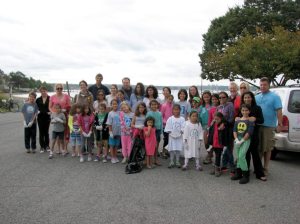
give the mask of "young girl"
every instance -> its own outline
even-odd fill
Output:
[[[78,119],[81,113],[81,106],[78,104],[74,104],[71,108],[68,120],[68,124],[70,131],[70,140],[73,152],[72,153],[72,157],[75,157],[76,155],[80,156],[81,140],[81,133],[78,121]]]
[[[109,143],[111,155],[111,162],[114,164],[119,162],[118,158],[117,157],[117,148],[119,147],[120,143],[120,137],[121,133],[120,126],[120,113],[118,110],[118,100],[114,99],[111,102],[112,111],[109,112],[108,117],[106,124],[108,125],[109,129]]]
[[[169,133],[169,137],[168,150],[170,154],[170,162],[168,168],[172,168],[176,165],[178,168],[182,168],[179,160],[180,158],[180,152],[182,151],[183,145],[183,141],[182,136],[184,128],[185,123],[185,119],[184,118],[180,116],[180,105],[176,104],[174,104],[172,110],[173,114],[167,121],[166,126],[164,131],[168,133]],[[176,156],[176,161],[174,164],[174,159]]]
[[[125,99],[125,92],[122,90],[118,90],[117,96],[118,102],[118,109],[120,112],[121,108],[121,103],[124,102],[125,102],[129,104],[131,103]]]
[[[162,165],[158,162],[158,149],[161,136],[161,132],[163,128],[162,121],[162,117],[161,112],[158,111],[159,104],[157,100],[151,100],[150,102],[150,106],[151,110],[147,112],[146,118],[150,116],[154,118],[155,122],[156,133],[156,137],[157,143],[154,158],[154,164],[160,166],[158,165]]]
[[[187,117],[189,104],[187,101],[188,95],[187,96],[187,91],[184,89],[180,89],[178,93],[178,97],[179,101],[176,103],[179,104],[181,109],[180,110],[180,116],[182,116],[186,121]]]
[[[188,168],[188,163],[190,158],[195,158],[196,160],[196,170],[201,171],[203,170],[200,164],[200,154],[201,142],[203,138],[202,129],[201,125],[198,120],[198,112],[196,111],[192,111],[189,116],[189,120],[186,122],[183,135],[184,143],[184,151],[185,163],[181,170],[185,170],[184,171]]]
[[[36,103],[35,104],[36,94],[35,92],[30,92],[28,102],[25,103],[22,109],[22,112],[24,120],[24,128],[25,142],[25,146],[27,153],[30,153],[30,146],[33,154],[36,152],[36,119],[38,112],[38,107]]]
[[[105,104],[106,108],[108,105],[105,97],[105,93],[103,89],[99,89],[101,90],[98,90],[97,95],[97,99],[98,100],[94,101],[93,106],[95,112],[98,112],[99,106],[101,103]]]
[[[249,148],[250,144],[250,138],[253,132],[254,126],[254,122],[249,120],[250,109],[250,105],[244,104],[240,107],[242,115],[242,118],[236,117],[233,131],[234,139],[234,149],[236,150],[237,156],[237,167],[235,175],[231,177],[232,180],[236,180],[240,179],[239,183],[241,184],[245,184],[249,182],[248,165],[246,159],[246,154]]]
[[[163,128],[164,130],[166,125],[168,118],[169,118],[172,116],[172,112],[173,102],[174,98],[173,95],[168,95],[166,100],[161,106],[161,110],[160,110],[162,114],[163,124]],[[163,131],[163,153],[162,157],[167,159],[168,157],[168,152],[166,148],[164,148],[168,145],[169,133],[167,132]],[[164,87],[167,88],[169,87]]]
[[[221,112],[216,112],[214,116],[214,120],[213,120],[208,132],[209,132],[208,137],[208,143],[214,147],[212,149],[215,153],[215,165],[214,170],[209,174],[217,176],[218,178],[221,174],[221,168],[220,170],[221,158],[222,152],[224,147],[228,145],[227,144],[226,138],[227,139],[226,125],[225,121],[224,116]]]
[[[96,162],[100,160],[100,157],[103,149],[103,151],[102,162],[105,163],[107,162],[108,144],[107,139],[108,141],[109,132],[108,128],[106,124],[108,116],[108,114],[106,111],[106,104],[102,103],[99,103],[97,111],[98,111],[95,115],[95,119],[94,123],[96,130],[96,138],[98,150],[96,157],[94,161]]]
[[[83,154],[85,150],[86,149],[88,153],[88,161],[91,161],[92,159],[92,143],[93,137],[92,139],[93,132],[94,114],[92,113],[89,105],[84,105],[82,108],[81,114],[78,118],[78,121],[81,133],[81,140],[82,144],[81,145],[80,162],[84,162],[84,158]]]
[[[121,138],[122,150],[123,158],[122,163],[126,163],[127,162],[131,152],[132,141],[131,138],[132,133],[131,124],[133,117],[134,114],[131,111],[131,109],[128,103],[124,102],[122,102],[121,105],[120,119],[121,125]]]
[[[141,133],[144,127],[145,120],[146,120],[147,109],[145,103],[141,102],[137,105],[136,111],[135,109],[135,114],[132,121],[133,134],[133,138],[138,137],[136,136],[141,136]]]
[[[50,152],[49,156],[49,160],[53,158],[54,147],[56,142],[58,143],[58,152],[60,155],[61,151],[61,147],[59,146],[62,146],[63,154],[64,156],[66,154],[64,148],[64,132],[65,128],[66,118],[63,112],[60,104],[55,104],[53,108],[54,112],[51,115],[51,124],[53,125],[52,138],[52,143]]]
[[[153,167],[152,163],[153,157],[155,154],[157,141],[156,140],[156,136],[155,119],[152,117],[150,116],[146,118],[144,125],[145,125],[144,130],[144,135],[146,152],[146,156],[147,168],[151,169]]]
[[[217,94],[213,94],[211,97],[212,104],[210,110],[209,109],[208,121],[207,126],[208,124],[208,129],[210,127],[213,121],[216,110],[220,103],[219,100],[219,95]],[[208,154],[203,162],[205,164],[210,164],[212,163],[213,151],[210,149],[212,149],[212,145],[209,145],[207,141],[207,145],[205,146],[207,149]]]

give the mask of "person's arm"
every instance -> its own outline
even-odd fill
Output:
[[[282,128],[282,124],[283,126],[282,121],[283,117],[282,112],[282,108],[281,108],[277,110],[277,114],[278,124],[276,130],[277,132],[281,132]]]
[[[264,123],[264,119],[261,107],[259,106],[257,106],[256,113],[256,119],[255,123],[259,125],[263,124]]]
[[[137,116],[134,116],[131,123],[131,127],[134,128],[135,127],[136,117]]]

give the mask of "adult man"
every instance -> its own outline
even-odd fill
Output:
[[[109,95],[110,93],[109,88],[102,84],[103,78],[102,74],[98,73],[100,74],[97,74],[95,78],[96,82],[97,83],[93,85],[88,88],[88,89],[93,95],[93,100],[96,101],[97,99],[97,94],[99,90],[103,90],[105,94],[105,95]]]
[[[130,101],[130,97],[133,91],[132,87],[130,85],[130,79],[128,77],[124,77],[122,80],[122,85],[123,83],[122,89],[125,93],[125,100]]]
[[[274,93],[270,91],[270,80],[266,77],[260,78],[260,87],[261,93],[255,97],[257,103],[262,109],[263,116],[264,118],[264,122],[261,127],[259,131],[259,148],[260,158],[264,157],[264,165],[265,175],[269,174],[268,173],[269,163],[271,155],[271,152],[273,149],[275,141],[274,136],[274,132],[276,129],[279,133],[281,131],[282,123],[282,103],[280,97]]]

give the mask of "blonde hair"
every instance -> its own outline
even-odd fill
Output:
[[[245,85],[246,89],[246,91],[250,91],[250,85],[249,84],[245,82],[241,82],[240,84],[240,88],[242,85]]]
[[[130,105],[125,101],[124,101],[120,104],[120,108],[124,107],[122,106],[127,106],[128,107],[130,112],[132,111]]]
[[[59,86],[61,86],[63,89],[63,84],[61,83],[56,83],[55,85],[55,89]]]

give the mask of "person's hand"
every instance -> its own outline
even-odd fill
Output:
[[[64,113],[66,112],[66,109],[64,109],[60,110]]]
[[[57,122],[63,123],[63,120],[62,119],[57,117],[57,119],[56,117]]]
[[[101,125],[97,126],[96,125],[96,130],[100,130],[99,131],[103,130],[103,126]]]
[[[28,123],[28,127],[32,127],[33,123],[33,121],[31,121]]]
[[[243,143],[237,138],[234,140],[234,144],[238,147]]]
[[[82,134],[84,137],[88,137],[86,133],[84,132],[82,132]]]
[[[89,133],[88,132],[87,137],[90,137],[92,133],[90,130]]]
[[[254,122],[256,121],[256,118],[252,116],[250,118],[249,116],[249,121]]]
[[[80,129],[76,129],[78,128],[74,129],[73,128],[74,133],[79,133],[80,131]]]
[[[24,128],[28,128],[28,126],[25,120],[24,121]]]
[[[112,138],[114,138],[114,136],[112,132],[109,132],[109,136]]]

